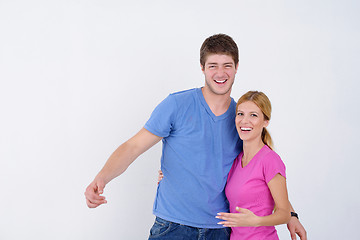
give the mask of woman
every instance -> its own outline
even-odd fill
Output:
[[[290,219],[290,205],[288,200],[285,175],[285,166],[278,155],[272,149],[272,141],[270,135],[266,129],[269,123],[271,115],[271,104],[265,93],[254,91],[249,91],[240,98],[237,104],[235,124],[240,138],[243,140],[243,150],[235,160],[229,174],[225,191],[230,207],[230,213],[221,212],[215,217],[224,220],[218,223],[226,227],[231,227],[232,229],[230,240],[247,239],[279,239],[276,232],[274,225],[287,223]]]
[[[249,91],[239,99],[236,108],[236,116],[235,123],[239,136],[243,141],[243,150],[234,161],[228,176],[225,192],[230,206],[230,213],[219,212],[217,218],[223,220],[217,224],[232,228],[230,240],[257,240],[261,239],[272,240],[279,239],[274,226],[287,223],[290,219],[290,205],[288,199],[286,184],[285,166],[281,159],[272,149],[272,139],[266,128],[268,126],[271,115],[271,103],[264,93],[256,91]],[[162,172],[159,170],[159,182],[163,177]]]

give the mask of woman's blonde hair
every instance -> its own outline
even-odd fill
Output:
[[[259,107],[263,114],[265,120],[270,120],[271,116],[271,103],[267,96],[262,92],[256,91],[249,91],[242,96],[241,96],[237,103],[236,108],[236,112],[240,104],[245,102],[250,101],[254,103]],[[264,127],[262,131],[261,137],[264,144],[265,144],[271,149],[273,149],[273,142],[271,137],[269,133],[265,127]]]

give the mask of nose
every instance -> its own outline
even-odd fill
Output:
[[[245,114],[241,120],[242,123],[248,123],[249,121],[249,117],[246,115]]]
[[[249,123],[249,119],[248,117],[244,115],[240,116],[241,115],[237,115],[235,120],[236,124],[244,124]]]
[[[221,77],[225,75],[225,69],[223,67],[219,67],[217,70],[217,74],[220,78]]]

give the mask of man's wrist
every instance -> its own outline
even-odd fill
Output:
[[[295,218],[299,219],[298,214],[295,212],[291,212],[291,217],[297,217]]]

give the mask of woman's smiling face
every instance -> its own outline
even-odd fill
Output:
[[[261,110],[254,102],[250,101],[246,101],[240,104],[239,104],[237,109],[235,122],[238,133],[240,138],[244,141],[252,141],[257,139],[261,141],[261,136],[263,128],[268,126],[270,120],[265,120],[264,115]]]

